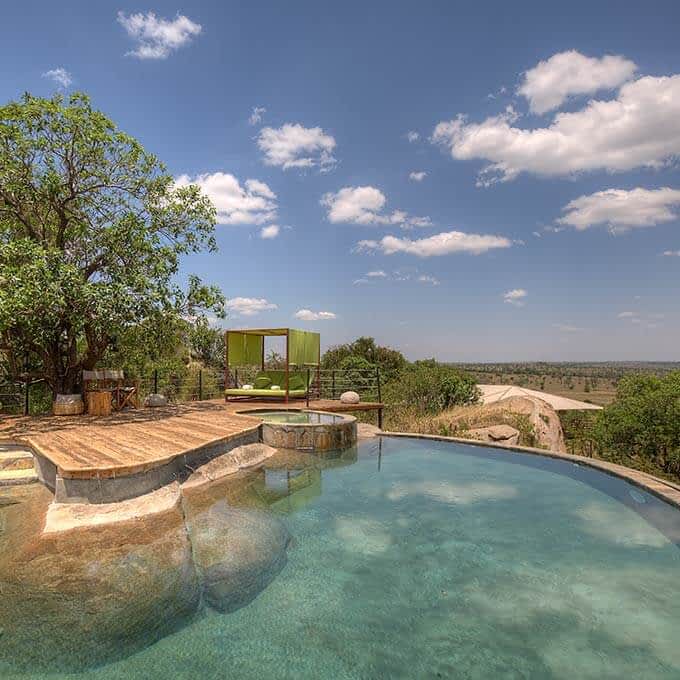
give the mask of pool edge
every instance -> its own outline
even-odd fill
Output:
[[[628,467],[605,461],[544,449],[514,445],[510,446],[497,443],[464,438],[416,433],[381,431],[378,436],[385,437],[406,438],[453,442],[473,446],[525,453],[574,462],[622,479],[636,486],[645,490],[680,510],[680,485]]]

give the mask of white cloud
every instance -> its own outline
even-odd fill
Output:
[[[337,162],[333,155],[336,144],[334,137],[324,132],[322,127],[306,128],[299,124],[292,124],[288,123],[278,128],[265,127],[261,130],[257,139],[258,146],[264,154],[264,162],[268,165],[281,167],[284,169],[318,167],[323,171],[331,169]]]
[[[417,132],[412,130],[407,132],[406,137],[409,142],[410,143],[414,143],[419,140],[420,136],[421,135]]]
[[[201,33],[203,27],[183,15],[178,14],[173,21],[158,17],[152,12],[131,14],[127,17],[124,12],[120,11],[117,17],[118,22],[124,27],[127,33],[137,44],[136,49],[127,53],[128,56],[134,56],[141,59],[165,59],[174,51],[189,43],[193,37]]]
[[[193,178],[185,174],[176,178],[175,182],[176,186],[185,186],[189,184],[197,184],[201,189],[213,202],[217,210],[218,223],[227,225],[244,224],[255,224],[259,225],[270,221],[276,217],[277,206],[276,195],[264,182],[252,179],[246,180],[243,187],[235,176],[228,173],[217,172],[210,174],[200,174]]]
[[[522,84],[518,89],[518,93],[527,99],[532,112],[542,114],[560,107],[571,95],[592,94],[601,90],[614,89],[630,79],[638,69],[635,63],[621,56],[608,55],[601,58],[588,57],[574,50],[570,50],[556,54],[525,72]]]
[[[553,324],[553,328],[565,333],[576,333],[581,332],[585,329],[573,325],[560,323],[555,323],[557,324]]]
[[[274,310],[278,308],[276,304],[271,303],[267,300],[263,298],[258,299],[254,298],[237,297],[228,300],[226,304],[228,311],[241,316],[253,316],[259,314],[260,312]]]
[[[674,257],[680,257],[680,250],[674,250],[676,251],[671,250],[667,250],[663,252],[663,256]]]
[[[72,84],[72,75],[67,70],[62,67],[58,67],[47,71],[42,74],[42,77],[51,79],[60,87],[66,89]]]
[[[261,122],[263,115],[268,110],[264,107],[253,107],[251,114],[248,120],[249,125],[254,126]]]
[[[434,277],[430,275],[421,275],[417,277],[417,282],[430,284],[434,286],[438,286],[440,282]]]
[[[280,228],[277,224],[273,224],[268,226],[264,227],[260,230],[260,237],[263,239],[275,239],[280,233]]]
[[[590,100],[583,109],[572,113],[557,113],[549,127],[526,129],[513,126],[517,115],[508,111],[479,123],[468,123],[462,114],[453,120],[440,122],[435,128],[431,140],[449,150],[453,158],[459,160],[482,159],[489,162],[480,172],[478,184],[484,186],[500,181],[510,181],[523,172],[544,176],[566,176],[574,173],[593,170],[624,171],[639,167],[660,168],[680,154],[680,74],[668,77],[645,77],[622,85],[616,98],[608,101]]]
[[[366,278],[363,278],[363,277],[353,281],[353,285],[362,285],[370,283],[368,282],[370,281]]]
[[[322,197],[320,202],[328,211],[327,218],[332,223],[351,223],[365,225],[400,225],[404,227],[421,227],[430,226],[432,221],[427,217],[419,217],[411,216],[401,210],[394,210],[390,215],[382,212],[387,200],[381,190],[371,186],[360,186],[358,187],[344,187],[335,193],[331,192],[327,193]]]
[[[420,182],[427,176],[427,172],[423,171],[414,171],[409,174],[409,178],[411,181]]]
[[[503,294],[503,298],[506,303],[519,307],[524,306],[526,298],[528,294],[525,289],[513,289],[508,291]]]
[[[401,252],[423,257],[438,256],[459,253],[469,253],[478,255],[496,248],[509,248],[513,243],[504,237],[489,235],[472,234],[456,231],[450,231],[419,239],[399,238],[391,235],[383,237],[380,241],[370,240],[362,240],[357,245],[357,251],[371,251],[380,250],[385,254],[390,255]]]
[[[366,274],[366,277],[373,278],[386,278],[387,276],[386,272],[382,270],[377,270],[375,271],[371,271]]]
[[[630,311],[625,311],[618,314],[618,318],[623,319],[630,319],[635,318],[637,317],[637,313]]]
[[[300,309],[294,315],[297,319],[306,321],[310,321],[329,320],[336,319],[336,314],[331,312],[323,311],[317,312],[307,309]]]
[[[665,188],[651,190],[638,188],[631,190],[611,189],[580,197],[567,204],[563,209],[566,214],[556,222],[583,230],[599,224],[606,225],[612,233],[622,233],[633,228],[648,227],[678,219],[678,213],[671,208],[680,204],[680,190]]]

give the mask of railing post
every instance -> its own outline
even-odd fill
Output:
[[[336,372],[334,368],[332,371],[332,384],[331,399],[335,399],[336,389]]]
[[[24,382],[24,416],[28,416],[30,412],[30,383],[28,379]]]
[[[306,394],[306,406],[309,407],[309,395],[311,388],[311,384],[310,380],[311,376],[309,366],[307,369],[307,378],[306,387],[307,385]]]
[[[154,369],[153,381],[154,389],[154,394],[158,394],[158,368]]]
[[[238,369],[236,368],[234,368],[234,386],[237,390],[238,388]]]
[[[202,373],[202,369],[200,369],[199,372],[199,401],[203,399],[203,386]]]
[[[376,365],[377,390],[378,392],[378,401],[382,403],[381,389],[381,385],[379,369]]]

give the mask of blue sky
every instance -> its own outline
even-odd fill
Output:
[[[26,91],[47,96],[56,90],[88,92],[96,106],[163,160],[178,181],[200,181],[220,208],[219,253],[187,258],[183,269],[220,286],[232,301],[228,326],[294,326],[320,330],[324,346],[370,334],[414,358],[432,356],[451,361],[680,359],[680,44],[677,39],[678,3],[584,3],[492,3],[466,8],[447,2],[297,2],[116,4],[84,2],[36,3],[6,3],[0,28],[0,97],[6,102]]]

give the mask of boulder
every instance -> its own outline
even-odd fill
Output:
[[[180,628],[193,618],[200,605],[200,590],[181,510],[177,504],[162,512],[115,523],[43,534],[42,527],[51,494],[37,485],[34,497],[3,510],[7,523],[7,535],[0,534],[0,619],[3,631],[0,647],[0,667],[7,665],[30,674],[42,670],[49,672],[83,671],[134,654]]]
[[[346,404],[357,404],[360,402],[360,398],[359,394],[353,391],[347,391],[341,394],[340,399],[341,403]]]
[[[152,393],[145,398],[144,405],[147,407],[151,407],[151,408],[167,406],[168,402],[168,398],[164,395],[156,393]]]
[[[520,432],[515,428],[506,424],[500,424],[491,426],[472,429],[464,433],[464,436],[482,441],[490,442],[494,442],[507,445],[517,445],[519,442]]]
[[[185,491],[203,484],[215,481],[229,475],[233,475],[240,470],[258,465],[272,456],[276,453],[276,449],[262,443],[253,443],[237,447],[226,453],[213,459],[201,466],[193,473],[189,477],[182,486]]]
[[[181,499],[179,482],[174,482],[146,494],[119,502],[102,504],[94,503],[62,503],[54,501],[48,507],[43,530],[43,534],[51,534],[76,529],[80,529],[134,520],[179,509]]]
[[[359,439],[373,438],[379,435],[382,431],[378,426],[372,425],[368,423],[357,423],[357,435]]]
[[[471,432],[501,425],[508,425],[520,432],[519,444],[532,446],[562,453],[566,452],[564,436],[559,417],[556,412],[546,401],[530,396],[514,396],[489,404],[454,407],[436,416],[427,423],[429,432],[439,432],[444,428],[466,438]]]
[[[221,612],[232,612],[246,605],[258,596],[285,566],[290,536],[284,524],[274,516],[256,509],[231,507],[221,500],[195,515],[189,512],[186,521],[192,545],[195,565],[203,583],[203,599],[209,606]]]

